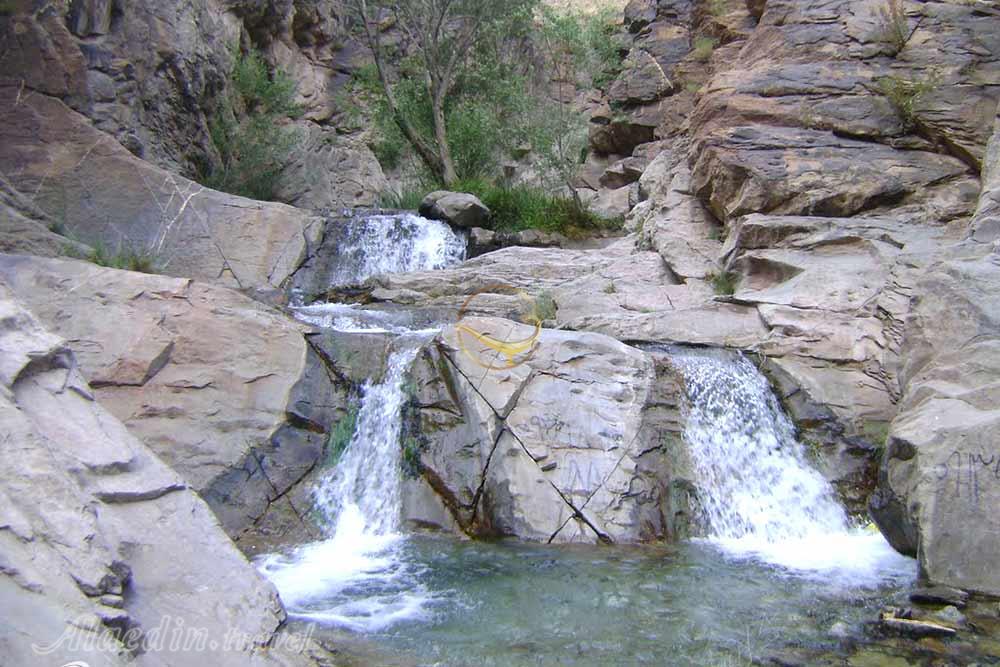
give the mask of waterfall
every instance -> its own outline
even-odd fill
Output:
[[[352,220],[337,243],[337,262],[327,276],[328,285],[333,286],[360,284],[370,277],[382,274],[442,269],[463,261],[466,253],[467,240],[444,222],[429,220],[411,213],[391,215],[370,215]]]
[[[401,452],[400,436],[402,423],[401,414],[405,399],[403,384],[406,373],[420,348],[411,346],[394,352],[389,356],[385,377],[376,385],[370,379],[364,386],[362,399],[353,436],[336,468],[315,488],[316,507],[339,527],[346,513],[354,525],[359,517],[366,532],[376,535],[393,534],[399,529]]]
[[[405,377],[424,339],[405,336],[397,340],[398,349],[390,354],[382,381],[365,383],[353,435],[336,467],[321,479],[314,491],[316,506],[330,527],[329,539],[300,547],[288,555],[273,554],[263,558],[257,566],[275,584],[291,616],[327,622],[360,631],[377,631],[400,620],[423,617],[432,598],[420,584],[402,552],[406,542],[399,531],[401,504],[401,415],[406,399],[404,388]]]
[[[754,557],[792,570],[822,573],[863,583],[891,576],[912,576],[912,561],[896,554],[879,533],[852,529],[830,483],[808,463],[804,447],[796,440],[794,426],[783,411],[766,378],[742,355],[719,350],[708,351],[671,349],[670,360],[684,378],[687,414],[683,435],[689,447],[695,481],[699,489],[700,517],[709,540],[733,555]]]

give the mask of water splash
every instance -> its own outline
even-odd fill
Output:
[[[444,222],[429,220],[411,213],[404,214],[367,216],[352,221],[337,246],[338,256],[337,264],[327,278],[330,286],[356,285],[375,275],[442,269],[465,260],[467,240]]]
[[[913,577],[914,561],[897,554],[879,534],[852,529],[830,483],[808,463],[804,449],[795,437],[795,428],[781,408],[766,379],[746,357],[723,351],[671,350],[671,361],[684,377],[688,413],[683,435],[689,446],[695,477],[698,485],[702,519],[710,539],[732,555],[754,557],[800,572],[824,573],[856,584],[874,583],[887,577]]]
[[[433,598],[419,581],[419,572],[405,555],[406,541],[400,533],[401,497],[401,444],[402,412],[406,399],[404,384],[406,374],[418,353],[423,337],[400,337],[398,347],[390,356],[381,382],[368,381],[364,387],[355,432],[335,469],[321,480],[314,491],[315,504],[331,531],[330,539],[300,547],[288,555],[272,554],[259,560],[258,568],[275,584],[291,616],[334,624],[358,631],[376,632],[400,621],[425,617]]]

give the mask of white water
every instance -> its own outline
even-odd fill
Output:
[[[300,547],[287,556],[271,555],[263,558],[257,566],[275,584],[291,616],[328,622],[359,631],[374,632],[400,621],[425,617],[432,596],[417,582],[418,574],[402,555],[406,540],[399,532],[401,504],[401,412],[406,399],[403,387],[406,373],[420,348],[415,340],[403,340],[404,346],[391,353],[383,381],[365,385],[354,434],[336,467],[315,487],[315,505],[332,528],[332,538]]]
[[[392,312],[364,309],[354,304],[321,303],[307,306],[295,306],[292,310],[296,319],[312,325],[344,333],[390,333],[394,334],[415,333],[435,333],[439,328],[414,326],[413,317],[407,312]]]
[[[330,278],[331,285],[356,285],[375,275],[441,269],[463,261],[466,253],[467,240],[445,223],[426,219],[410,212],[393,215],[376,215],[363,217],[352,221],[338,247],[339,263]]]
[[[710,540],[732,556],[756,558],[797,572],[818,575],[828,581],[850,585],[873,585],[888,578],[914,576],[914,561],[897,554],[879,533],[852,528],[828,481],[808,463],[803,446],[796,440],[794,427],[783,412],[768,383],[752,363],[741,355],[720,351],[673,350],[670,359],[684,377],[687,400],[687,419],[683,435],[689,445],[704,523]]]

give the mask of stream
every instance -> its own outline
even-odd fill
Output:
[[[299,319],[334,331],[396,334],[384,375],[364,385],[354,434],[337,466],[317,484],[313,500],[328,524],[328,539],[259,558],[256,565],[276,585],[294,623],[360,634],[406,665],[743,665],[785,646],[834,650],[845,636],[856,635],[884,604],[909,590],[916,576],[915,560],[898,555],[875,529],[852,526],[828,482],[813,468],[768,383],[749,360],[735,352],[658,347],[686,379],[685,438],[694,466],[700,500],[696,518],[702,537],[674,545],[626,546],[551,546],[503,541],[472,541],[444,535],[409,534],[400,526],[401,474],[400,430],[406,374],[418,351],[437,332],[432,323],[414,324],[405,313],[380,313],[341,303],[297,307]],[[362,221],[341,265],[330,276],[330,285],[355,284],[376,273],[444,268],[464,259],[463,241],[443,225],[410,215],[380,216]]]

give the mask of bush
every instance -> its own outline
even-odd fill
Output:
[[[153,274],[158,272],[158,265],[155,257],[152,252],[139,249],[129,246],[124,246],[114,250],[102,242],[97,242],[91,246],[92,250],[88,253],[80,252],[75,245],[67,245],[63,250],[63,255],[68,257],[85,260],[104,267]]]
[[[229,83],[209,124],[211,140],[222,162],[202,177],[202,183],[211,188],[260,200],[274,200],[284,164],[299,141],[298,131],[285,126],[284,120],[300,116],[301,110],[295,103],[295,82],[280,70],[269,75],[267,64],[257,51],[242,54],[234,51],[234,64],[229,76]]]
[[[699,61],[705,62],[710,59],[718,43],[717,38],[706,36],[702,36],[695,39],[692,52],[693,58]]]
[[[938,76],[932,73],[928,78],[921,80],[912,80],[894,76],[884,77],[878,81],[880,91],[888,100],[901,120],[906,131],[910,131],[915,127],[917,120],[916,107],[923,96],[937,87],[938,83]]]
[[[737,273],[730,271],[722,271],[709,276],[710,281],[716,294],[729,296],[734,294],[736,290],[739,277]]]
[[[620,229],[622,223],[620,219],[606,219],[578,206],[569,198],[553,196],[539,189],[523,186],[509,186],[496,185],[480,179],[471,179],[456,183],[452,190],[474,194],[491,210],[493,229],[503,232],[514,232],[529,229],[560,233],[572,238],[581,238],[599,231]]]
[[[881,41],[888,43],[892,48],[892,55],[898,54],[906,45],[910,34],[908,21],[901,0],[886,0],[885,4],[878,10],[878,31],[876,37]]]

